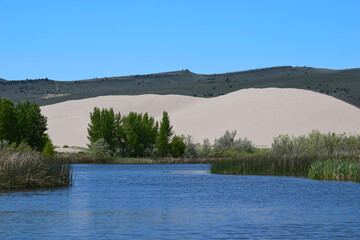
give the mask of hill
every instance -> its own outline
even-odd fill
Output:
[[[7,81],[0,78],[0,98],[8,98],[15,102],[28,100],[43,105],[47,105],[70,100],[83,99],[91,97],[114,95],[167,94],[176,94],[207,98],[222,95],[242,89],[253,88],[266,88],[270,87],[283,88],[294,88],[311,90],[332,96],[360,108],[360,69],[333,70],[327,69],[320,69],[308,67],[296,67],[285,66],[281,67],[276,67],[218,74],[197,74],[186,70],[153,74],[125,76],[121,77],[110,77],[71,81],[56,81],[45,78],[43,79]]]
[[[360,134],[360,109],[332,97],[306,90],[292,89],[266,88],[268,89],[247,89],[234,92],[221,96],[210,98],[202,98],[178,95],[156,95],[152,94],[136,96],[123,95],[119,96],[104,96],[64,102],[42,107],[42,112],[48,119],[48,132],[56,145],[86,146],[87,140],[87,126],[90,120],[89,115],[95,106],[108,108],[113,107],[115,112],[119,112],[123,115],[127,115],[130,111],[141,112],[147,112],[157,120],[161,120],[163,110],[168,111],[174,130],[177,134],[189,134],[193,136],[196,142],[200,142],[207,137],[212,141],[222,135],[227,130],[237,130],[237,137],[247,137],[257,145],[263,145],[270,146],[274,138],[280,134],[292,134],[296,135],[307,134],[314,129],[324,132],[328,132]]]

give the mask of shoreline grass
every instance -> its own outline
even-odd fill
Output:
[[[138,158],[122,157],[118,157],[96,156],[84,153],[62,153],[58,154],[58,158],[71,164],[182,164],[197,163],[201,164],[210,163],[216,160],[215,158],[175,158],[169,157],[159,158],[161,157],[155,158]]]
[[[235,159],[221,160],[217,160],[212,163],[210,173],[215,174],[244,175],[259,175],[282,176],[286,176],[303,177],[316,180],[326,180],[349,181],[360,182],[360,157],[346,156],[340,157],[318,156],[314,155],[310,156],[277,156],[273,154],[259,156],[255,155],[251,156],[246,156]]]
[[[63,161],[63,160],[56,158],[44,158],[38,153],[31,151],[24,151],[20,152],[10,151],[0,151],[0,189],[18,189],[41,188],[71,186],[73,182],[73,175],[70,164]]]

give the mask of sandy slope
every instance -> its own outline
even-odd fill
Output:
[[[267,89],[250,89],[242,90],[218,97],[207,99],[176,95],[151,95],[129,96],[106,96],[79,100],[75,100],[42,107],[42,113],[48,117],[48,132],[56,145],[86,146],[87,140],[87,125],[89,121],[89,115],[95,106],[100,107],[113,107],[115,111],[124,115],[131,111],[140,112],[147,112],[159,121],[163,110],[168,111],[176,134],[191,134],[198,143],[207,137],[211,140],[221,136],[227,130],[237,130],[237,137],[247,137],[257,145],[265,145],[270,146],[274,136],[287,133],[297,135],[306,134],[313,129],[317,129],[323,132],[331,131],[341,133],[360,134],[360,109],[332,97],[306,90],[269,88]]]

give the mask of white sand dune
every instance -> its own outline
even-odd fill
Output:
[[[360,109],[332,97],[307,90],[268,88],[266,89],[249,89],[237,91],[229,94],[213,98],[200,98],[177,95],[167,95],[105,96],[64,102],[42,107],[42,112],[48,119],[48,132],[53,140],[55,145],[62,146],[66,144],[72,146],[87,146],[87,126],[89,122],[89,115],[95,106],[108,108],[113,107],[115,111],[125,115],[131,111],[138,112],[147,112],[157,120],[161,119],[163,109],[169,113],[171,122],[174,127],[176,134],[189,134],[193,136],[195,141],[200,142],[207,137],[212,141],[220,136],[227,130],[237,130],[237,137],[246,137],[251,140],[257,145],[270,146],[274,138],[280,134],[300,135],[308,133],[315,129],[325,132],[330,132],[354,134],[360,134]]]

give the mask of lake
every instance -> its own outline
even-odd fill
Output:
[[[57,239],[61,238],[80,239],[202,239],[218,238],[225,239],[328,239],[339,237],[346,239],[360,239],[360,184],[349,182],[316,181],[300,178],[284,177],[214,175],[207,173],[211,165],[205,164],[123,165],[100,165],[82,164],[73,166],[75,177],[74,187],[48,190],[37,190],[17,192],[0,192],[0,239]]]

